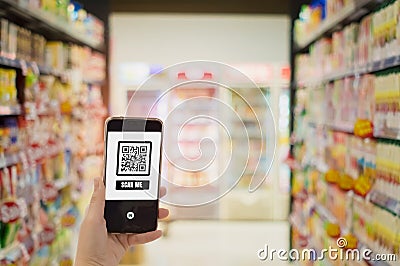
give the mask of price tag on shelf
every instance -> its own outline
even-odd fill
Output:
[[[371,66],[371,71],[376,71],[380,69],[380,65],[382,64],[382,61],[374,61]]]
[[[380,66],[379,64],[378,70],[382,70],[385,66],[385,58],[382,58],[380,61]]]
[[[384,69],[388,68],[393,67],[396,61],[397,57],[395,56],[391,56],[391,57],[384,59],[384,62],[382,68],[386,68]]]
[[[389,197],[382,193],[378,191],[372,191],[370,194],[370,201],[375,204],[388,211],[395,215],[399,215],[400,203],[400,202],[390,197]]]
[[[385,198],[382,194],[377,191],[373,191],[371,192],[370,201],[372,202],[379,205],[384,206]]]
[[[398,214],[396,212],[398,203],[397,200],[396,200],[392,198],[387,198],[385,206],[389,211],[396,215]]]

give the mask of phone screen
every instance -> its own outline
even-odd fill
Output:
[[[108,132],[107,143],[106,195],[106,200],[153,200],[157,199],[158,191],[158,183],[160,158],[161,132]]]
[[[125,119],[111,119],[107,124],[106,134],[105,179],[105,217],[108,231],[115,233],[137,233],[155,230],[157,225],[159,184],[161,153],[162,134],[161,129],[161,122],[155,120],[135,119],[123,118]]]

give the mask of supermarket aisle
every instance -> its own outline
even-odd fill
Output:
[[[289,248],[289,225],[285,222],[227,221],[176,221],[169,224],[169,231],[167,236],[153,243],[146,245],[145,254],[147,262],[144,266],[185,266],[189,265],[193,266],[216,265],[242,266],[259,265],[288,265],[288,264],[277,260],[273,261],[260,261],[257,257],[257,251],[266,244],[275,249],[285,248]]]

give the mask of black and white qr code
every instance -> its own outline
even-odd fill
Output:
[[[146,176],[150,175],[151,151],[152,143],[148,141],[119,141],[118,144],[117,176]]]

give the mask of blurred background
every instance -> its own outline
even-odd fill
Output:
[[[349,248],[371,249],[374,253],[399,254],[400,240],[399,205],[399,71],[400,59],[399,24],[400,4],[398,0],[321,0],[277,1],[111,0],[0,0],[0,265],[73,265],[79,227],[92,191],[93,177],[102,176],[104,147],[103,126],[107,116],[155,116],[164,119],[188,100],[205,96],[229,107],[240,123],[212,103],[185,105],[182,114],[191,115],[205,114],[212,118],[220,118],[228,132],[213,119],[199,119],[188,122],[176,117],[169,118],[164,137],[164,149],[177,149],[185,157],[195,159],[208,153],[207,147],[198,145],[206,138],[210,138],[219,152],[210,167],[195,172],[178,169],[167,159],[163,160],[162,173],[174,186],[167,186],[169,199],[192,199],[176,187],[203,187],[206,199],[229,188],[225,186],[207,186],[220,175],[227,160],[239,167],[226,173],[225,178],[240,178],[238,184],[223,197],[201,207],[182,207],[161,203],[170,210],[170,216],[158,223],[165,235],[153,243],[132,247],[123,259],[120,265],[288,265],[288,261],[259,259],[257,252],[267,244],[271,249],[312,248],[319,250],[335,245],[339,237],[346,239]],[[307,265],[400,265],[392,261],[315,261],[316,257],[292,263]],[[212,64],[200,64],[199,69],[189,69],[175,64],[193,60],[207,60],[232,66],[241,72],[228,75]],[[191,76],[193,70],[200,71],[203,77],[215,83],[194,83],[169,90],[172,85]],[[248,192],[252,180],[263,180],[255,193]],[[272,114],[274,123],[266,118]]]

